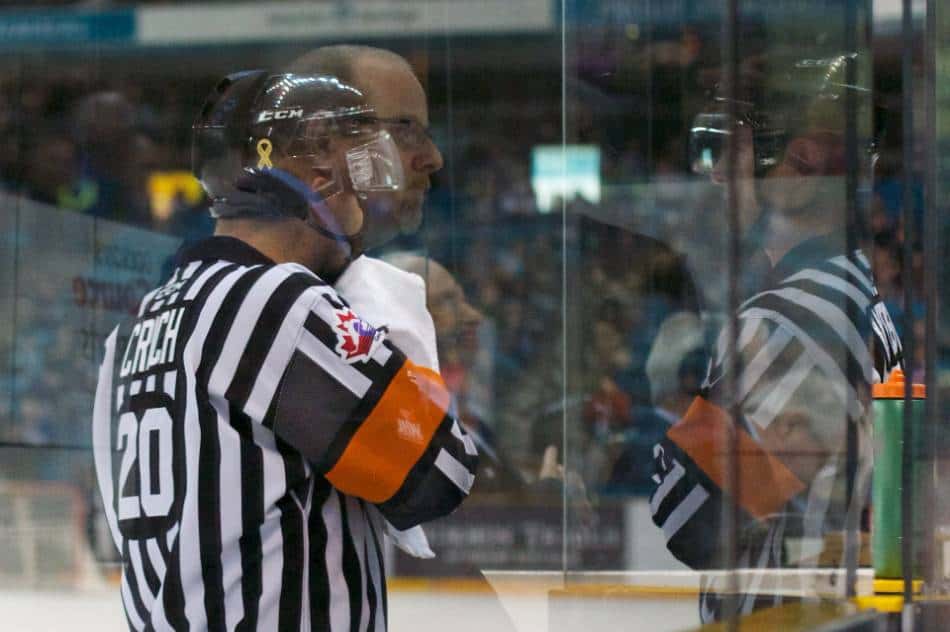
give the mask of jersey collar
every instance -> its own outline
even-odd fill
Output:
[[[771,276],[773,280],[781,280],[794,273],[808,266],[815,265],[832,258],[846,253],[847,249],[845,234],[834,232],[805,240],[792,248],[777,262],[772,271]]]
[[[193,261],[205,261],[224,260],[247,266],[256,265],[275,265],[274,261],[247,243],[234,237],[222,236],[213,236],[195,243],[183,245],[175,256],[176,264],[180,266]]]

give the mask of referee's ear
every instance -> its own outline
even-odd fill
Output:
[[[310,171],[309,184],[314,191],[319,193],[325,190],[333,181],[333,173],[332,168],[324,166],[312,166]]]
[[[786,161],[802,176],[816,175],[824,172],[828,153],[823,145],[815,139],[807,136],[799,136],[790,141],[786,154]]]

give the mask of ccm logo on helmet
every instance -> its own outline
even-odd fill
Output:
[[[257,120],[258,123],[273,120],[281,120],[298,118],[302,118],[303,114],[303,108],[289,108],[291,109],[269,110],[264,110],[259,113]]]

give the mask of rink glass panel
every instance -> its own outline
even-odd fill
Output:
[[[835,199],[874,197],[869,255],[889,309],[904,314],[902,287],[910,279],[896,251],[901,213],[901,104],[899,23],[879,4],[841,2],[740,3],[738,22],[728,29],[722,2],[572,1],[557,3],[489,4],[476,16],[459,2],[417,3],[406,26],[398,29],[360,4],[341,3],[333,15],[362,43],[392,48],[409,59],[428,92],[432,134],[446,161],[428,196],[422,229],[385,248],[383,255],[409,250],[442,264],[479,317],[477,327],[455,293],[438,307],[458,322],[440,343],[441,368],[461,417],[485,436],[491,451],[471,498],[457,513],[426,528],[438,558],[422,561],[392,551],[393,630],[407,610],[406,594],[435,602],[452,586],[475,590],[482,602],[459,601],[473,616],[508,618],[517,629],[544,624],[608,629],[614,622],[594,618],[604,594],[641,595],[624,601],[624,614],[674,629],[696,624],[696,580],[671,573],[686,568],[665,550],[663,532],[651,519],[653,447],[676,417],[657,410],[655,397],[670,397],[702,377],[707,359],[742,295],[744,245],[731,252],[740,217],[729,216],[727,192],[741,184],[716,185],[688,169],[688,132],[696,115],[708,108],[726,64],[724,33],[734,36],[736,56],[810,60],[843,50],[859,53],[858,77],[869,78],[889,117],[874,192],[841,178],[826,185]],[[195,239],[211,230],[193,183],[182,174],[190,169],[190,125],[199,105],[219,77],[238,69],[280,66],[312,46],[343,41],[337,34],[300,35],[282,3],[262,3],[278,18],[256,35],[246,21],[227,29],[177,29],[192,36],[141,41],[128,17],[151,3],[132,3],[78,19],[69,7],[50,6],[48,23],[73,34],[59,39],[25,27],[14,6],[0,17],[11,36],[2,70],[4,113],[0,278],[0,426],[4,486],[11,509],[2,533],[22,555],[4,565],[13,582],[67,590],[80,576],[41,566],[44,537],[74,539],[80,557],[49,555],[79,573],[88,560],[113,582],[115,558],[97,503],[89,449],[93,390],[103,339],[141,294],[168,273],[169,258],[183,239]],[[939,183],[929,216],[921,193],[912,197],[939,237],[932,261],[919,256],[919,270],[939,270],[934,295],[918,294],[910,310],[919,348],[937,349],[933,376],[924,375],[924,355],[911,357],[915,378],[928,381],[939,420],[946,420],[943,308],[932,331],[920,325],[928,300],[946,304],[946,189]],[[928,135],[924,110],[916,109],[915,142],[920,152],[936,142],[937,183],[946,182],[947,95],[937,80],[935,135]],[[947,504],[935,493],[933,564],[940,571]],[[121,95],[109,115],[81,118],[82,103],[110,91]],[[111,143],[109,169],[92,179],[84,151]],[[937,7],[937,40],[948,31],[946,11]],[[945,456],[942,421],[934,431],[937,456]],[[936,51],[937,77],[947,74],[946,50]],[[916,68],[915,94],[934,88]],[[63,514],[57,536],[40,523]],[[423,270],[431,289],[445,281]],[[920,190],[924,164],[912,174]],[[936,490],[946,465],[938,461]],[[876,123],[863,117],[857,132]],[[657,602],[663,590],[676,599]]]

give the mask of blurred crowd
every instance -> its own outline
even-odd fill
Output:
[[[168,4],[168,0],[34,0],[30,1],[20,0],[0,0],[0,8],[21,9],[26,8],[47,7],[51,8],[66,7],[78,9],[100,9],[147,4]],[[228,0],[205,0],[205,2],[224,2]]]
[[[569,141],[601,147],[603,187],[599,201],[573,196],[540,213],[531,183],[531,150],[536,145],[561,143],[561,103],[522,103],[516,94],[501,94],[497,110],[456,103],[450,128],[446,109],[432,111],[434,134],[448,161],[431,192],[423,232],[398,247],[420,250],[446,266],[471,304],[482,314],[475,331],[465,333],[476,344],[448,351],[441,368],[456,394],[463,417],[479,424],[513,468],[531,478],[547,445],[566,446],[565,464],[581,474],[588,488],[606,493],[644,493],[648,486],[648,460],[642,457],[698,388],[705,370],[710,320],[727,309],[723,255],[728,236],[720,192],[687,171],[683,96],[676,97],[675,112],[656,117],[669,131],[644,137],[647,125],[615,118],[603,125],[597,91],[574,85],[568,123]],[[214,229],[203,200],[192,200],[182,190],[159,204],[149,179],[156,174],[189,170],[190,126],[197,105],[216,78],[193,78],[194,94],[160,84],[50,70],[41,77],[0,76],[0,190],[70,213],[118,222],[187,240],[197,239]],[[5,440],[40,443],[84,443],[92,392],[63,323],[57,295],[19,303],[17,337],[0,339],[0,357],[11,357],[18,374],[5,378],[13,410],[0,432]],[[904,327],[903,282],[911,278],[919,300],[923,271],[919,245],[904,243],[898,160],[884,155],[869,206],[873,243],[871,256],[879,290],[899,328]],[[923,336],[923,303],[913,303],[910,316],[918,336]],[[913,270],[904,275],[902,252],[914,246]],[[914,380],[922,380],[923,353],[912,358]]]

